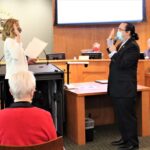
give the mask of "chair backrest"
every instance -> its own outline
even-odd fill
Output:
[[[4,146],[0,145],[0,150],[63,150],[63,138],[61,137],[59,137],[55,140],[49,141],[44,143],[35,145],[27,146]]]
[[[65,59],[65,53],[49,53],[51,54],[47,54],[46,56],[48,60],[60,60]]]
[[[102,59],[102,53],[100,52],[93,52],[95,53],[91,52],[92,53],[87,52],[89,53],[81,53],[81,55],[85,56],[89,56],[89,59]]]

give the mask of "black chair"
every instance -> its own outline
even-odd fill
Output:
[[[145,59],[144,53],[140,53],[139,59]]]
[[[65,53],[51,53],[46,55],[48,61],[49,60],[58,60],[65,59]]]
[[[80,54],[84,56],[89,56],[89,59],[102,59],[102,53],[100,52],[94,52],[96,53],[89,52],[91,53],[87,52],[84,52]]]

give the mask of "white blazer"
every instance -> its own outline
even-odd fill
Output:
[[[19,71],[24,71],[22,70],[27,71],[28,69],[28,65],[26,57],[24,53],[24,49],[22,47],[22,43],[18,43],[15,39],[9,38],[7,38],[4,43],[4,53],[6,64],[6,72],[5,79],[9,79],[11,75]]]

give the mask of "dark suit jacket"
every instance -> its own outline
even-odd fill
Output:
[[[117,53],[112,56],[110,66],[108,84],[108,94],[113,97],[135,97],[137,93],[137,66],[140,52],[139,47],[135,41],[131,39],[129,39],[120,49]]]

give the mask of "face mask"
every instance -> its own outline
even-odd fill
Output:
[[[17,28],[20,33],[22,32],[22,29],[19,27]]]
[[[118,31],[117,32],[117,38],[122,41],[123,41],[123,39],[122,32]]]

